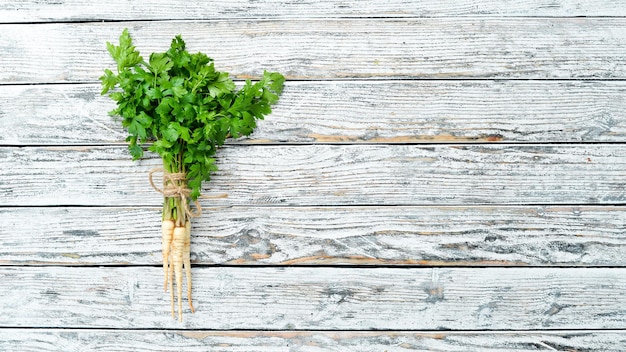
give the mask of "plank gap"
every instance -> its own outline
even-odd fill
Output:
[[[403,269],[407,270],[424,269],[528,269],[532,270],[553,269],[577,269],[581,268],[590,269],[624,269],[626,266],[614,265],[592,265],[588,264],[556,265],[496,265],[472,264],[460,265],[456,264],[446,265],[439,265],[417,264],[412,265],[402,264],[395,265],[391,264],[361,265],[363,264],[346,264],[342,265],[332,264],[263,264],[217,264],[195,263],[192,260],[192,268],[215,269],[220,269],[224,268],[233,269],[307,269],[315,268],[324,269],[365,269],[369,270],[390,269]],[[28,267],[33,268],[112,268],[162,268],[162,264],[62,264],[38,264],[17,263],[13,264],[0,264],[0,268]]]
[[[209,332],[276,332],[280,333],[299,332],[324,333],[364,333],[395,332],[425,334],[438,334],[442,333],[455,335],[472,334],[531,334],[541,333],[552,334],[564,334],[597,332],[606,333],[625,333],[626,329],[577,328],[575,329],[559,328],[531,329],[518,330],[514,329],[496,329],[492,330],[480,329],[470,329],[438,330],[426,329],[422,330],[416,329],[378,329],[374,330],[362,329],[347,330],[343,329],[258,329],[251,328],[237,329],[187,328],[186,329],[161,327],[157,328],[143,328],[139,327],[127,328],[122,327],[118,328],[74,327],[50,326],[0,326],[0,331],[5,330],[40,330],[63,331],[94,331],[107,332],[124,331],[131,332],[135,331],[140,332],[148,331],[153,332],[200,332],[204,331]]]

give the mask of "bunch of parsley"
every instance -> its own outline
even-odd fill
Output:
[[[283,89],[284,77],[278,73],[265,71],[262,78],[256,83],[247,80],[241,89],[237,90],[228,73],[215,70],[213,60],[203,53],[190,54],[185,48],[185,43],[180,35],[174,38],[169,49],[163,53],[152,53],[147,63],[135,48],[126,28],[119,39],[119,47],[107,42],[107,49],[117,64],[117,74],[107,68],[102,78],[102,94],[108,94],[117,103],[117,107],[109,114],[122,117],[122,125],[127,129],[130,154],[135,160],[142,157],[144,143],[152,142],[147,149],[161,156],[165,171],[172,173],[186,173],[188,186],[191,190],[191,197],[194,201],[200,194],[201,182],[210,180],[210,173],[216,170],[214,157],[217,147],[222,146],[228,137],[237,138],[250,135],[256,126],[255,119],[261,119],[271,112],[271,106],[277,102]]]

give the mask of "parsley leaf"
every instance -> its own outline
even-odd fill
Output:
[[[143,156],[143,143],[152,141],[149,150],[161,156],[165,169],[171,172],[186,172],[192,200],[198,199],[203,181],[209,181],[211,173],[217,170],[215,163],[216,148],[222,146],[228,137],[250,136],[256,126],[256,121],[271,113],[271,105],[277,103],[284,86],[285,78],[280,73],[264,71],[262,79],[255,83],[247,81],[239,91],[227,72],[216,71],[212,58],[202,53],[190,54],[182,37],[178,35],[172,41],[169,49],[161,53],[152,53],[146,63],[134,46],[129,32],[126,28],[120,36],[118,45],[107,42],[107,50],[117,65],[117,73],[107,68],[101,78],[103,95],[108,94],[118,105],[110,114],[123,117],[122,124],[128,132],[129,151],[135,161]]]

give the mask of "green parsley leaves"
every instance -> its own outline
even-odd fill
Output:
[[[165,53],[152,53],[147,63],[133,45],[127,28],[119,38],[119,47],[107,42],[107,49],[117,64],[117,74],[107,68],[101,78],[103,95],[108,93],[109,97],[117,103],[117,107],[109,114],[122,117],[121,123],[128,133],[129,150],[134,160],[141,158],[143,154],[142,143],[152,142],[148,150],[160,154],[167,172],[187,172],[188,186],[192,191],[191,198],[195,200],[200,194],[201,182],[210,180],[210,173],[216,170],[214,155],[217,147],[222,146],[228,137],[237,138],[250,135],[256,126],[256,121],[271,113],[271,106],[277,102],[282,91],[285,79],[280,73],[264,72],[262,79],[255,83],[247,80],[242,88],[237,91],[234,83],[229,77],[228,73],[216,71],[212,59],[202,53],[189,54],[180,35],[172,40],[170,48]]]

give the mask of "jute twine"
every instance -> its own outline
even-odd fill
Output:
[[[154,168],[149,171],[149,182],[153,188],[167,198],[180,198],[182,207],[184,210],[188,218],[194,217],[198,217],[201,215],[202,209],[198,200],[194,200],[195,208],[195,212],[192,211],[187,200],[191,193],[191,189],[188,188],[186,184],[186,173],[170,173],[162,168]],[[159,172],[163,172],[163,189],[158,188],[153,181],[153,174]]]

